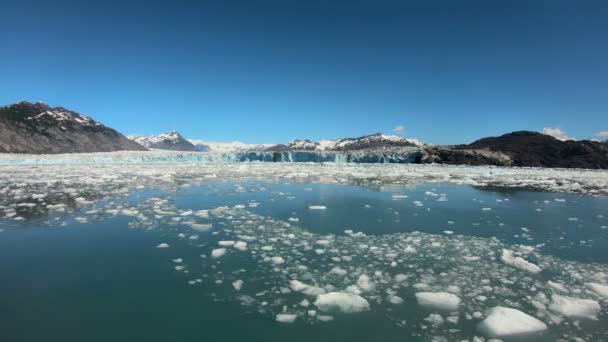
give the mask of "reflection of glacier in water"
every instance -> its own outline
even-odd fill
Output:
[[[178,280],[173,290],[211,307],[216,303],[238,307],[244,321],[260,319],[302,336],[318,331],[353,325],[359,340],[369,340],[386,335],[386,340],[455,340],[497,336],[506,340],[523,333],[523,340],[599,340],[606,335],[606,293],[608,278],[606,259],[606,198],[590,196],[606,192],[606,175],[602,172],[427,166],[379,166],[243,164],[207,165],[160,164],[151,166],[103,165],[44,166],[40,168],[3,166],[0,191],[5,239],[32,234],[35,225],[67,225],[71,229],[35,233],[85,237],[113,226],[133,227],[103,241],[112,247],[127,233],[133,241],[130,251],[115,250],[117,259],[160,268],[159,274]],[[520,187],[566,192],[583,192],[587,195],[512,191],[500,192],[475,190],[461,185]],[[23,241],[7,248],[12,251],[20,250],[20,258],[29,258]],[[7,254],[3,254],[2,273],[18,280],[18,274],[6,267]],[[82,254],[84,260],[103,260],[107,256]],[[171,311],[176,320],[183,320],[189,314]],[[99,273],[116,265],[96,264]],[[55,242],[67,249],[72,248],[69,240]],[[364,188],[339,185],[356,183]],[[139,249],[138,240],[146,241]]]

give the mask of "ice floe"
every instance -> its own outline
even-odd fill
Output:
[[[498,337],[502,338],[516,335],[520,335],[536,333],[543,331],[547,329],[547,325],[541,321],[517,309],[498,306],[490,309],[486,312],[486,317],[479,325],[479,330],[490,337]]]

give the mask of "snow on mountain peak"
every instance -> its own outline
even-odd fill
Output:
[[[177,131],[174,130],[168,133],[163,133],[156,135],[147,136],[137,135],[129,135],[128,138],[138,143],[143,146],[148,148],[159,149],[175,150],[184,151],[197,151],[196,147],[191,143],[182,137]]]

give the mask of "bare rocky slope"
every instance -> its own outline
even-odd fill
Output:
[[[11,153],[46,154],[120,151],[124,150],[145,151],[146,148],[128,139],[117,131],[80,114],[61,107],[52,108],[43,103],[20,102],[16,104],[0,107],[0,152]]]
[[[608,169],[608,143],[587,140],[577,141],[571,140],[563,141],[542,133],[527,131],[517,131],[497,137],[490,137],[481,139],[469,144],[465,145],[426,147],[421,162],[430,162],[450,164],[515,166],[531,167],[576,168],[599,169]]]

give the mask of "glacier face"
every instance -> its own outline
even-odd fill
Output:
[[[60,155],[34,155],[0,154],[0,164],[54,164],[87,163],[133,163],[178,162],[305,162],[368,163],[412,163],[419,159],[422,152],[417,148],[409,147],[396,149],[383,149],[347,152],[327,151],[271,151],[261,152],[257,151],[215,152],[155,151],[136,153],[123,152],[113,153],[66,154]]]

